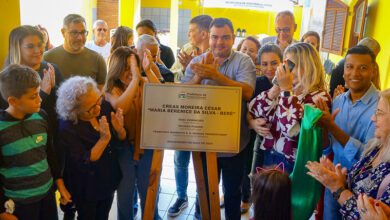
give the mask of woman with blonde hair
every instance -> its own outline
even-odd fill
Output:
[[[56,130],[57,120],[57,116],[55,108],[55,105],[57,97],[56,92],[58,87],[63,80],[63,76],[58,68],[55,64],[47,62],[43,60],[43,54],[45,50],[45,46],[44,37],[41,31],[36,27],[28,25],[23,25],[13,29],[9,36],[9,42],[8,55],[5,64],[7,66],[11,64],[19,64],[27,66],[38,72],[41,78],[40,91],[40,96],[42,99],[41,107],[48,113],[51,129]],[[4,109],[9,105],[2,99],[0,99],[0,108]]]
[[[380,93],[376,113],[370,118],[375,124],[375,138],[369,141],[364,147],[363,153],[359,161],[353,165],[348,174],[346,168],[342,168],[340,164],[334,165],[330,160],[322,158],[319,162],[308,162],[307,167],[309,170],[308,174],[314,178],[331,191],[333,196],[341,206],[340,211],[344,219],[375,219],[370,216],[370,210],[374,204],[377,208],[379,206],[388,210],[387,206],[390,205],[390,124],[388,123],[390,120],[390,88]],[[368,197],[374,198],[369,201]],[[364,203],[368,201],[372,204]]]
[[[252,100],[250,104],[250,114],[254,119],[261,118],[265,119],[265,124],[262,129],[258,129],[258,134],[264,137],[261,144],[260,148],[265,151],[264,156],[263,166],[269,166],[275,164],[284,163],[285,171],[289,173],[293,170],[298,143],[300,128],[300,124],[303,117],[303,105],[308,104],[314,106],[315,99],[324,99],[329,107],[331,104],[331,99],[326,89],[324,71],[317,51],[311,45],[304,43],[296,43],[291,45],[285,50],[283,63],[277,69],[273,87],[269,90],[263,92]]]

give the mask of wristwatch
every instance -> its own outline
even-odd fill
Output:
[[[281,91],[280,95],[283,97],[290,97],[291,95],[291,91]]]
[[[341,187],[334,192],[333,191],[332,196],[337,202],[339,198],[340,198],[341,194],[344,190],[345,190],[347,189],[343,186]]]
[[[11,214],[13,214],[15,210],[15,204],[13,200],[11,199],[7,200],[4,204],[5,212]]]
[[[160,78],[159,80],[163,85],[165,82],[164,78]]]

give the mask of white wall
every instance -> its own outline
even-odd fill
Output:
[[[34,25],[34,26],[39,24],[43,26],[48,30],[51,42],[55,46],[61,45],[63,41],[63,38],[60,31],[62,27],[63,19],[67,14],[74,13],[83,15],[83,1],[79,0],[20,0],[21,22],[22,25]]]

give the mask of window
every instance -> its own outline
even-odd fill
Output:
[[[332,53],[339,55],[342,55],[343,51],[343,45],[347,18],[348,12],[348,6],[339,0],[327,0],[326,6],[326,10],[324,20],[324,25],[322,35],[322,44],[321,51]]]
[[[355,4],[354,11],[350,36],[349,47],[351,47],[356,46],[358,42],[362,39],[364,31],[365,24],[365,20],[367,8],[367,0],[360,0]]]

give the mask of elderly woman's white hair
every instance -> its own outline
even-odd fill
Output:
[[[386,139],[385,143],[381,143],[381,142],[378,138],[374,138],[369,141],[366,145],[362,155],[362,157],[368,156],[372,150],[379,146],[382,147],[386,147],[385,152],[382,157],[382,162],[390,162],[390,134],[389,134]],[[387,107],[387,111],[390,111],[390,88],[379,93],[379,98],[383,100],[386,103]]]
[[[141,49],[142,51],[144,44],[145,46],[148,45],[156,45],[158,46],[159,44],[156,38],[153,36],[146,34],[144,34],[140,36],[137,41],[136,48],[136,49],[140,51]]]
[[[78,121],[79,108],[81,103],[79,98],[87,94],[91,91],[95,91],[99,92],[96,82],[92,78],[88,77],[75,76],[68,79],[62,83],[57,92],[57,99],[56,108],[59,118],[65,120],[71,120],[76,124]]]

